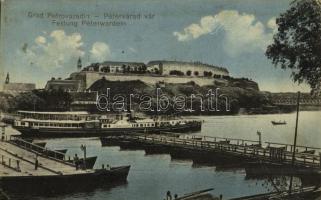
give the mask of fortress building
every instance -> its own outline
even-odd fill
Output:
[[[151,61],[147,64],[149,69],[154,70],[159,70],[160,74],[163,75],[189,76],[194,77],[211,77],[218,78],[227,77],[229,76],[229,72],[224,68],[202,63],[200,62],[191,62],[171,61],[167,61],[163,60],[165,61]]]
[[[110,61],[106,61],[102,63],[94,63],[84,68],[82,71],[91,71],[107,73],[132,73],[137,72],[137,73],[145,71],[146,73],[146,66],[144,63],[132,62],[122,62]]]
[[[52,78],[51,80],[47,82],[45,89],[50,90],[61,89],[67,91],[85,91],[95,82],[103,78],[110,81],[127,81],[140,80],[148,84],[167,83],[185,83],[193,81],[200,86],[214,84],[214,81],[225,82],[229,77],[228,69],[198,62],[165,61],[167,60],[150,61],[146,64],[141,62],[125,62],[107,61],[100,63],[93,63],[81,69],[81,59],[79,59],[77,63],[77,72],[72,73],[69,78],[65,79],[66,80]]]

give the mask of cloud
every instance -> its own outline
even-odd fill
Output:
[[[132,47],[128,47],[128,50],[133,53],[137,53],[137,50],[136,49]]]
[[[173,32],[174,36],[176,36],[179,41],[187,41],[193,39],[195,39],[203,35],[210,33],[216,29],[221,27],[220,26],[217,16],[206,16],[202,18],[201,19],[199,24],[192,24],[185,28],[184,28],[183,32]]]
[[[250,14],[243,13],[233,10],[225,10],[215,15],[211,15],[202,17],[198,23],[194,23],[186,27],[180,32],[173,32],[173,34],[177,39],[177,40],[182,42],[196,39],[204,35],[211,34],[221,30],[224,31],[224,40],[223,38],[224,50],[231,56],[236,56],[243,53],[248,52],[253,52],[259,50],[257,49],[265,50],[266,47],[270,42],[272,38],[272,32],[267,31],[267,29],[263,23],[257,20],[255,16]],[[268,21],[267,27],[271,29],[276,30],[275,18],[273,18]]]
[[[274,17],[270,19],[267,23],[267,27],[271,29],[273,32],[274,33],[276,33],[278,28],[277,24],[276,23],[276,18]]]
[[[35,43],[30,48],[26,48],[22,55],[24,62],[33,66],[38,67],[42,69],[47,71],[54,70],[60,68],[70,67],[74,67],[76,62],[77,58],[84,56],[85,52],[81,49],[83,45],[82,38],[79,33],[75,33],[68,35],[62,30],[54,30],[48,35],[39,36],[34,39]]]
[[[109,57],[110,59],[111,53],[110,48],[106,43],[102,42],[95,42],[92,46],[92,47],[90,51],[90,59],[94,62],[101,62],[107,60]]]
[[[38,36],[35,40],[36,44],[45,44],[46,42],[46,38],[42,36]]]

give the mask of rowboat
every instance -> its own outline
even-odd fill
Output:
[[[270,122],[274,125],[286,125],[287,124],[286,121],[272,121]]]

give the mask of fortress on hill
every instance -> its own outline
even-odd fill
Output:
[[[81,60],[79,57],[77,65],[77,72],[72,73],[69,78],[65,79],[58,78],[58,79],[53,78],[47,82],[45,89],[48,90],[52,90],[61,89],[67,91],[84,91],[90,88],[91,85],[97,81],[103,78],[110,81],[127,81],[140,80],[148,84],[167,83],[186,83],[192,81],[201,86],[206,85],[212,85],[216,81],[225,82],[229,77],[228,69],[198,62],[187,62],[175,61],[157,60],[148,62],[147,64],[139,62],[123,62],[107,61],[100,63],[93,63],[83,68]]]

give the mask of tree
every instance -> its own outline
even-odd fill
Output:
[[[127,66],[123,64],[122,67],[122,72],[124,73],[128,72],[126,70],[127,68],[125,67]]]
[[[142,64],[142,69],[143,73],[146,73],[147,67],[145,64],[143,66]]]
[[[169,74],[172,75],[182,76],[185,74],[183,72],[176,70],[171,70]]]
[[[291,3],[291,7],[285,12],[281,14],[279,18],[277,18],[276,22],[278,26],[278,32],[274,35],[272,44],[267,47],[266,54],[267,58],[271,59],[275,66],[279,65],[283,69],[291,69],[292,73],[291,76],[295,82],[301,83],[305,82],[309,84],[313,93],[320,89],[321,77],[321,7],[318,0],[296,0]]]

